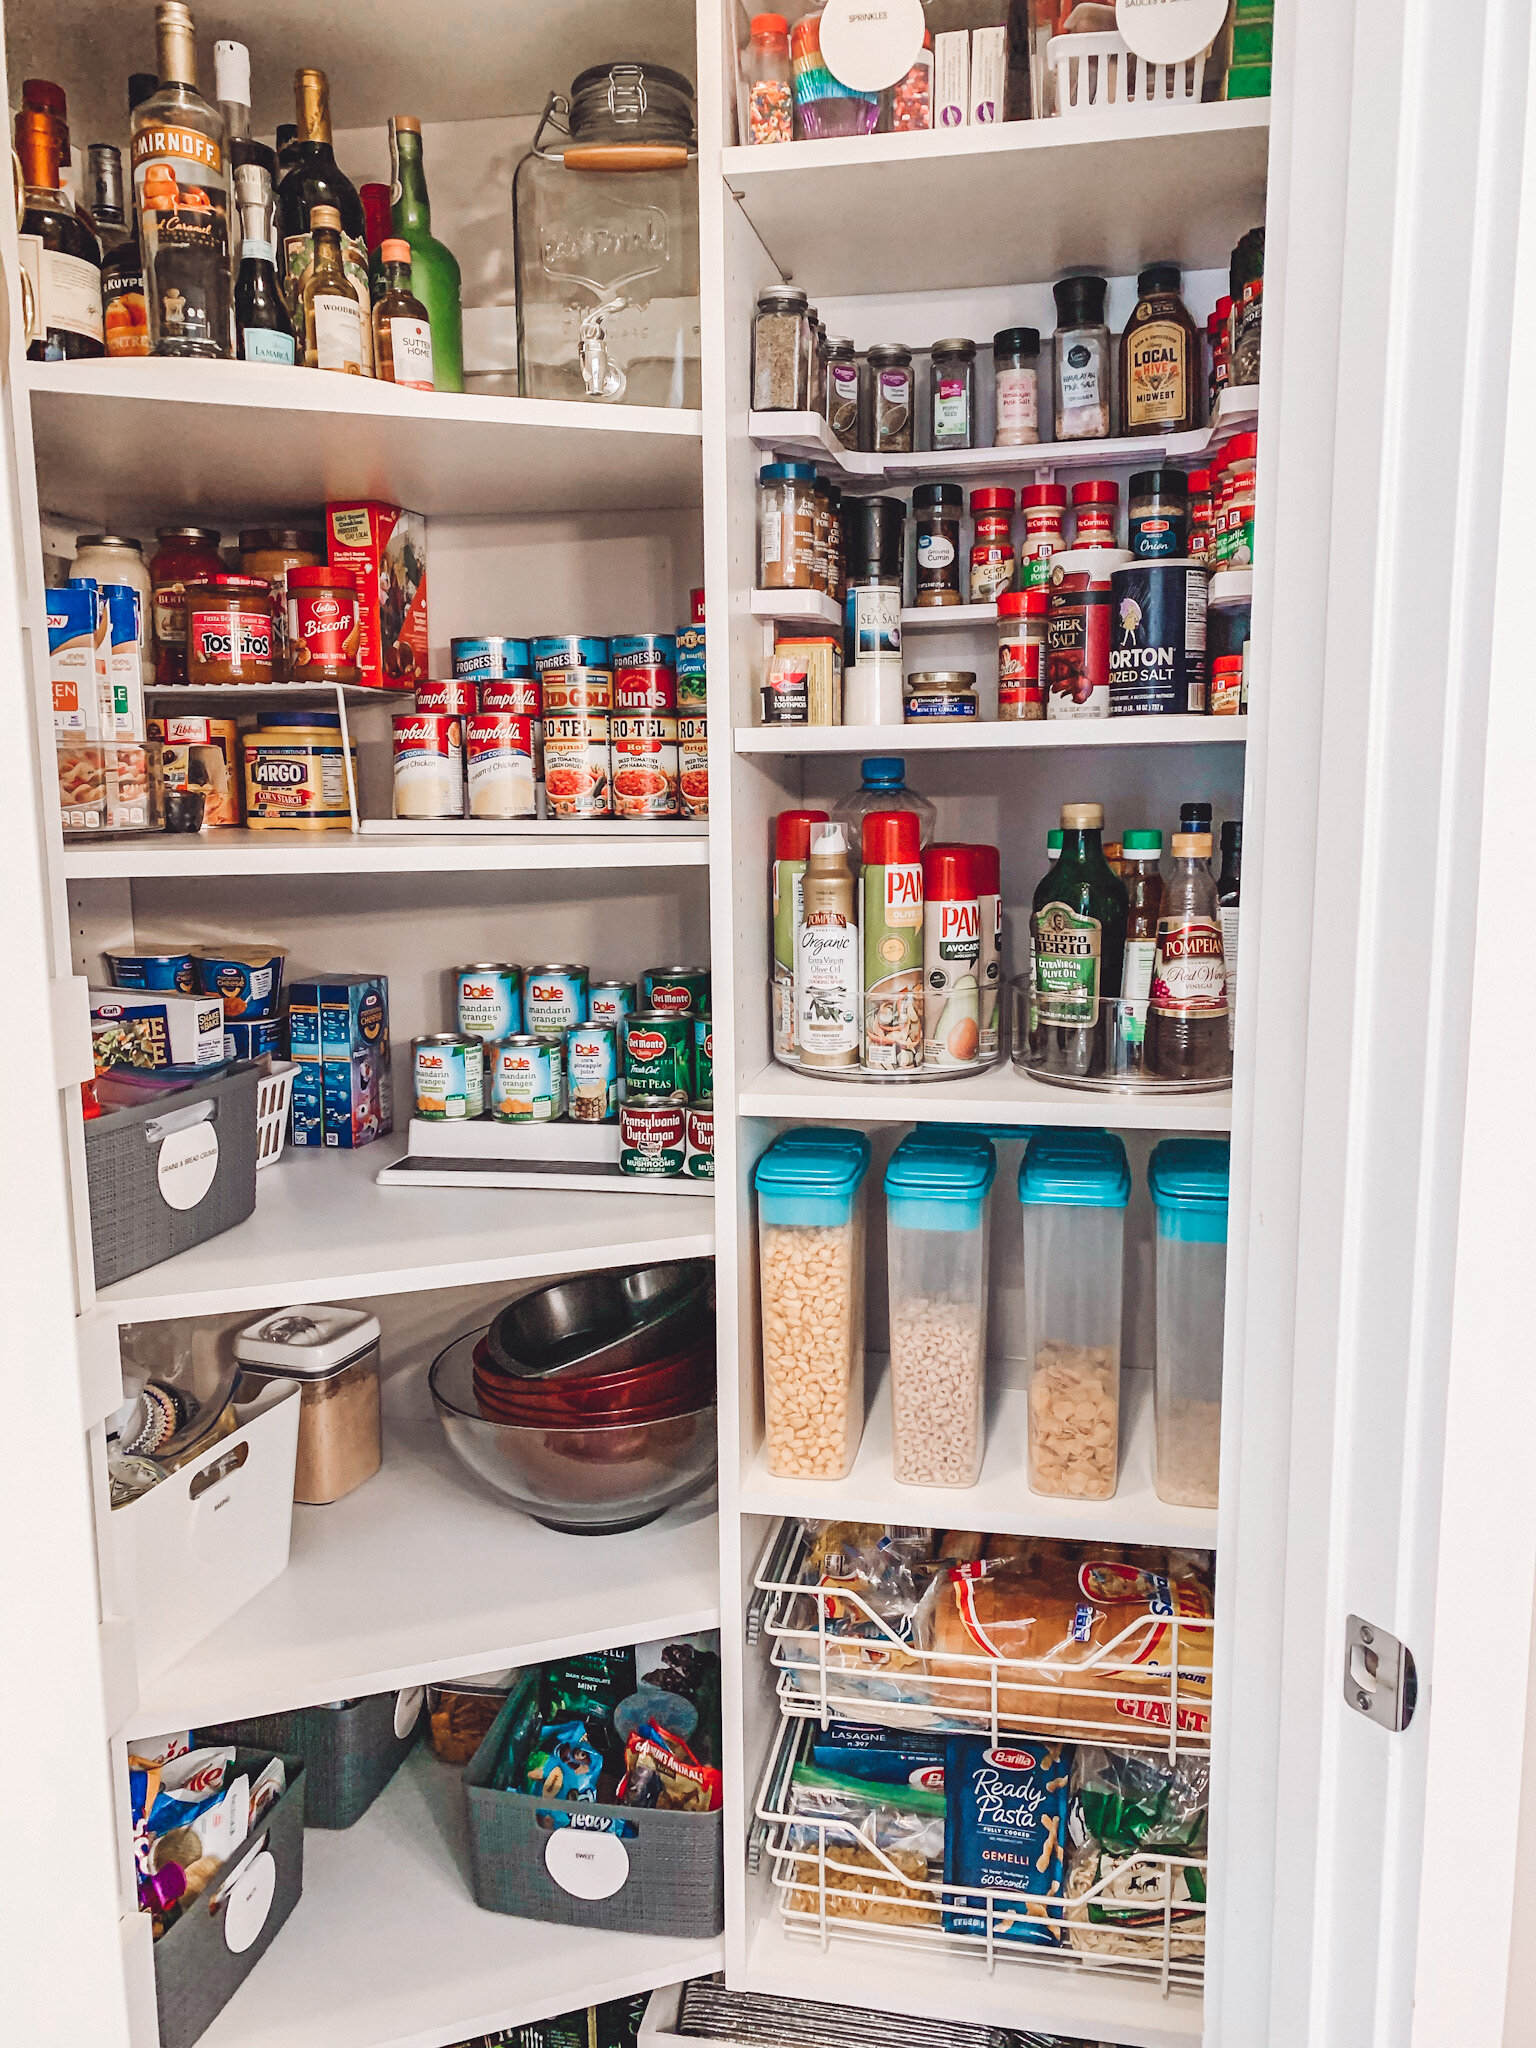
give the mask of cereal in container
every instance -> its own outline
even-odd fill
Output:
[[[1213,1508],[1218,1504],[1224,1309],[1228,1225],[1229,1147],[1227,1139],[1163,1139],[1151,1154],[1147,1177],[1156,1212],[1156,1494],[1174,1505]]]

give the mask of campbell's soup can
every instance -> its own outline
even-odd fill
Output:
[[[426,820],[464,816],[464,782],[461,719],[450,714],[412,713],[392,717],[394,756],[394,813],[397,818]]]
[[[665,1103],[627,1101],[620,1109],[620,1167],[624,1173],[652,1177],[675,1177],[683,1173],[686,1154],[686,1108]]]
[[[681,815],[688,819],[705,820],[709,814],[709,787],[707,719],[703,714],[680,711],[678,719],[679,794]]]
[[[561,1089],[560,1069],[548,1042],[530,1034],[510,1034],[491,1047],[491,1115],[496,1121],[521,1123],[554,1120],[559,1114]]]
[[[588,1021],[589,970],[584,966],[554,964],[524,969],[523,978],[523,1013],[525,1030],[542,1037],[561,1036],[571,1028]]]
[[[592,1022],[610,1025],[617,1031],[622,1030],[623,1020],[638,1008],[635,985],[620,981],[603,981],[591,983],[588,998],[588,1019]]]
[[[707,1011],[693,1016],[693,1094],[699,1102],[713,1101],[712,1019]]]
[[[642,1008],[679,1015],[694,1016],[707,1014],[710,1008],[710,970],[696,966],[673,965],[653,968],[644,972],[641,987]]]
[[[618,1072],[617,1033],[613,1025],[592,1022],[572,1028],[566,1035],[565,1051],[569,1114],[574,1121],[611,1122],[618,1111]]]
[[[507,820],[531,818],[536,815],[533,722],[529,717],[503,712],[482,712],[466,721],[465,742],[468,815],[475,818]]]
[[[615,709],[622,711],[675,711],[677,704],[677,636],[656,634],[615,637],[611,642]]]
[[[616,713],[612,720],[612,764],[614,815],[635,820],[676,817],[679,812],[677,722],[676,714]]]
[[[479,686],[479,708],[485,712],[504,712],[537,720],[541,710],[541,696],[539,680],[530,673],[523,675],[504,677],[482,682]]]
[[[448,714],[464,719],[472,717],[479,709],[478,686],[472,679],[425,680],[416,686],[414,694],[415,709],[420,713]]]
[[[520,1031],[522,1014],[520,968],[506,963],[477,963],[456,970],[458,1035],[477,1038],[488,1045]]]
[[[688,1177],[713,1180],[714,1176],[713,1105],[709,1102],[690,1107],[686,1117],[685,1140],[685,1172]]]
[[[414,1116],[427,1121],[469,1120],[481,1117],[484,1106],[484,1046],[478,1038],[443,1032],[413,1040]]]
[[[692,1094],[692,1035],[691,1018],[672,1012],[642,1009],[631,1014],[624,1022],[624,1073],[626,1101],[687,1103]]]

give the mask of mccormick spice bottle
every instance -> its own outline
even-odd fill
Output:
[[[970,500],[975,535],[970,554],[970,602],[977,603],[995,602],[1013,587],[1017,565],[1011,534],[1016,493],[1010,488],[991,487],[974,489]]]
[[[1122,334],[1120,344],[1120,388],[1124,434],[1165,436],[1199,426],[1200,336],[1180,294],[1181,279],[1177,264],[1159,263],[1144,269],[1138,276],[1138,302]]]

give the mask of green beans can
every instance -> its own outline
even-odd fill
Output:
[[[707,1013],[710,1007],[710,972],[706,967],[670,966],[646,970],[642,978],[641,994],[643,1007],[650,1010],[691,1016]]]
[[[676,1177],[683,1174],[686,1154],[686,1107],[677,1103],[625,1102],[620,1111],[620,1166],[623,1173],[649,1177]]]
[[[698,1103],[713,1102],[712,1019],[707,1009],[703,1014],[693,1016],[693,1097]]]
[[[624,1021],[624,1071],[627,1101],[637,1103],[687,1103],[692,1093],[693,1018],[656,1010],[639,1010]]]

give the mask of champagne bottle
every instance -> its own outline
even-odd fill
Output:
[[[424,170],[420,121],[412,116],[394,116],[389,125],[392,173],[392,220],[394,235],[408,242],[412,250],[412,292],[426,307],[431,328],[434,388],[438,391],[464,391],[461,283],[460,267],[450,251],[432,235],[430,209]]]

